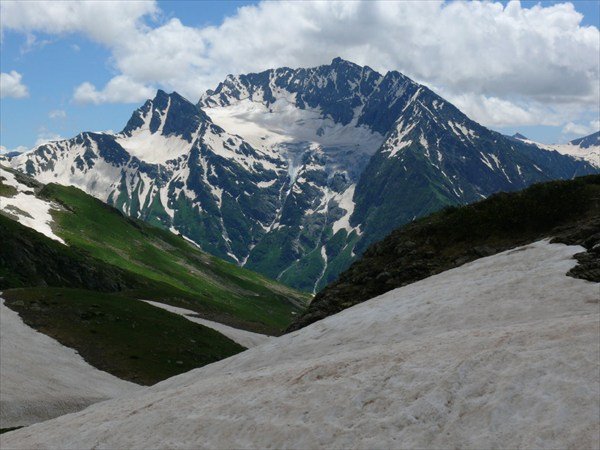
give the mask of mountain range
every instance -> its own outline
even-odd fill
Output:
[[[565,144],[542,144],[529,139],[520,133],[516,133],[512,137],[521,141],[538,147],[544,149],[558,152],[565,155],[571,156],[577,159],[586,161],[596,167],[600,168],[600,131],[599,131],[586,136],[572,140]]]
[[[395,228],[450,205],[471,203],[499,191],[517,191],[535,182],[562,179],[598,172],[599,168],[582,159],[489,130],[475,122],[431,90],[396,71],[383,74],[336,57],[329,65],[303,69],[280,68],[252,74],[229,76],[213,90],[206,91],[195,105],[176,93],[160,92],[134,112],[121,133],[82,133],[71,139],[49,143],[8,159],[10,165],[44,182],[74,185],[131,216],[172,231],[198,244],[203,250],[302,290],[316,292],[333,280],[372,243],[381,239]]]

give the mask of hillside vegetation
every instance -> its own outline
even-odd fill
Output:
[[[65,209],[53,212],[56,233],[70,245],[83,249],[96,258],[115,266],[158,282],[167,284],[192,297],[194,301],[186,299],[184,307],[223,321],[219,314],[230,316],[225,321],[240,327],[275,335],[290,322],[294,314],[303,311],[309,296],[282,285],[263,276],[242,268],[201,251],[197,247],[172,233],[127,217],[117,210],[73,187],[49,184],[40,191],[40,196],[63,205]],[[169,300],[167,295],[163,302],[177,306],[182,303]]]
[[[3,238],[3,245],[0,251],[0,289],[35,286],[81,288],[104,292],[119,292],[130,297],[156,300],[196,311],[204,317],[237,327],[267,334],[279,334],[305,307],[310,297],[265,277],[209,255],[179,236],[125,216],[119,211],[75,188],[51,184],[44,186],[19,173],[19,182],[30,183],[37,197],[61,206],[51,212],[54,220],[53,231],[69,245],[64,246],[5,217],[0,217],[0,228]],[[6,184],[0,182],[6,197],[11,195]]]
[[[203,318],[227,324],[234,327],[271,335],[280,334],[304,308],[309,296],[205,253],[181,237],[136,220],[125,217],[122,213],[75,188],[51,184],[44,186],[17,172],[2,167],[13,175],[0,176],[0,201],[20,195],[22,202],[45,200],[51,204],[52,232],[67,245],[44,235],[16,221],[17,217],[8,208],[0,210],[0,290],[7,306],[18,312],[25,323],[80,353],[89,364],[122,378],[142,384],[149,384],[230,356],[243,350],[242,346],[214,330],[139,300],[152,300],[193,310]]]
[[[25,323],[51,337],[68,347],[73,348],[90,364],[120,378],[140,384],[150,385],[170,377],[242,352],[244,348],[216,331],[140,301],[117,294],[78,289],[58,288],[13,289],[2,294],[8,307],[18,312]]]
[[[450,207],[400,228],[369,248],[360,260],[356,262],[335,281],[317,295],[307,310],[288,330],[292,331],[386,292],[461,265],[484,256],[488,256],[547,237],[552,237],[558,242],[583,245],[589,251],[579,256],[581,264],[572,270],[572,274],[588,280],[600,281],[600,224],[600,174],[568,180],[537,184],[519,192],[497,194],[477,203],[460,207]]]

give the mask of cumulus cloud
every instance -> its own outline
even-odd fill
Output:
[[[84,33],[97,42],[111,46],[118,44],[119,39],[125,39],[143,29],[142,18],[147,15],[152,16],[157,13],[158,9],[154,1],[57,1],[50,2],[45,0],[13,1],[1,1],[0,12],[2,28],[16,30],[26,33],[42,32],[49,34],[64,34],[78,32]]]
[[[63,140],[66,139],[58,134],[47,131],[44,127],[39,133],[35,143],[34,147],[45,144],[50,142]]]
[[[446,2],[438,0],[425,2],[303,2],[269,1],[242,7],[220,25],[198,28],[184,26],[176,17],[164,21],[157,4],[146,2],[43,2],[41,11],[30,2],[2,3],[3,27],[30,33],[37,31],[56,33],[80,32],[108,47],[112,54],[111,62],[118,73],[104,88],[85,83],[75,90],[75,101],[92,103],[138,101],[156,86],[177,91],[195,101],[205,89],[212,88],[229,73],[241,73],[283,66],[306,67],[327,63],[334,57],[339,56],[381,71],[398,70],[418,81],[433,87],[477,120],[489,125],[564,123],[596,108],[600,100],[599,71],[600,34],[598,28],[581,25],[582,17],[571,3],[525,8],[516,0],[505,6],[498,2]]]
[[[102,90],[98,91],[95,86],[88,82],[84,82],[75,89],[73,98],[76,102],[81,104],[90,103],[96,104],[105,103],[136,103],[154,95],[154,89],[143,84],[135,82],[130,78],[123,75],[113,77]]]
[[[21,74],[13,70],[8,73],[0,72],[0,98],[5,98],[9,97],[16,98],[21,98],[26,97],[29,95],[27,87],[21,82],[22,78]]]
[[[566,135],[575,135],[582,136],[590,134],[600,130],[600,120],[594,120],[586,124],[576,123],[570,122],[565,125],[562,130],[562,133]]]
[[[57,109],[58,110],[52,110],[48,113],[48,117],[51,119],[63,119],[67,117],[66,111]]]

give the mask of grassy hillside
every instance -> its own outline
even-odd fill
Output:
[[[520,192],[496,194],[483,201],[463,207],[450,207],[400,228],[369,248],[360,259],[315,297],[308,309],[288,330],[294,330],[401,286],[414,282],[484,256],[490,255],[547,237],[553,237],[564,243],[581,245],[589,250],[579,258],[581,265],[572,271],[573,275],[593,281],[600,281],[600,174],[567,181],[559,181],[537,184]]]
[[[202,317],[241,328],[268,334],[279,334],[305,306],[309,297],[266,278],[208,255],[178,236],[124,216],[117,210],[74,188],[55,185],[44,186],[24,175],[10,171],[15,175],[19,189],[0,181],[0,199],[14,196],[19,192],[50,201],[59,206],[53,213],[52,230],[69,245],[64,245],[17,222],[9,210],[0,210],[0,290],[7,306],[17,311],[27,324],[79,352],[89,364],[125,379],[142,384],[150,384],[238,353],[244,348],[216,331],[140,301],[148,299],[196,310]]]
[[[1,225],[10,245],[0,255],[6,261],[0,267],[0,288],[46,285],[61,287],[74,287],[105,291],[126,291],[123,295],[160,301],[194,310],[205,317],[238,327],[268,334],[278,334],[304,309],[309,299],[309,295],[298,292],[272,280],[204,253],[181,237],[139,221],[128,218],[115,209],[75,188],[52,184],[45,186],[36,186],[37,196],[61,205],[61,209],[53,212],[53,231],[68,243],[66,247],[33,232],[23,232],[19,225],[4,219]],[[14,195],[4,188],[0,195]]]
[[[88,363],[120,378],[140,384],[153,384],[164,379],[219,360],[240,352],[245,349],[216,331],[189,321],[182,317],[133,299],[116,294],[97,292],[79,289],[57,288],[26,288],[9,290],[3,294],[7,306],[18,312],[26,324],[45,333],[68,347],[76,349]]]
[[[49,184],[40,191],[40,197],[56,202],[64,206],[64,210],[52,213],[55,221],[54,232],[70,245],[86,250],[91,255],[112,265],[145,277],[174,287],[195,299],[184,306],[202,313],[209,309],[211,315],[222,313],[237,319],[237,326],[265,332],[276,333],[287,325],[296,313],[301,312],[306,304],[306,296],[267,278],[205,253],[179,236],[125,216],[117,210],[75,188]]]

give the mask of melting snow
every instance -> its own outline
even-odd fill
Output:
[[[61,238],[55,235],[51,227],[53,219],[49,211],[60,208],[56,204],[37,198],[32,189],[18,182],[12,173],[0,168],[0,178],[4,178],[3,183],[17,189],[17,194],[11,197],[0,196],[0,209],[11,216],[16,218],[19,223],[63,244],[66,244]]]
[[[230,339],[247,348],[255,347],[267,341],[271,338],[270,336],[251,332],[231,327],[217,322],[211,321],[197,317],[197,313],[193,311],[153,301],[145,300],[145,302],[157,307],[182,316],[191,321],[206,326],[219,332]]]
[[[350,218],[354,212],[355,204],[353,200],[356,185],[353,184],[345,190],[339,198],[338,202],[338,206],[346,211],[344,215],[339,219],[333,223],[332,227],[334,236],[340,229],[345,229],[349,235],[354,228],[350,224]]]
[[[550,244],[544,241],[482,259],[390,292],[293,333],[276,338],[243,353],[165,381],[128,397],[96,404],[83,411],[3,435],[2,447],[19,448],[51,447],[70,448],[432,448],[598,448],[600,382],[598,368],[599,315],[598,284],[565,276],[581,247]]]
[[[123,395],[138,388],[135,384],[120,379],[87,364],[77,352],[62,345],[53,339],[25,325],[17,313],[4,305],[4,300],[0,298],[0,353],[1,357],[0,372],[0,428],[26,425],[50,419],[65,414],[80,410],[95,402]],[[3,441],[1,448],[6,448]]]
[[[130,154],[145,162],[153,164],[164,163],[169,160],[176,159],[190,152],[192,144],[180,137],[175,135],[164,136],[158,132],[152,134],[149,129],[141,128],[134,132],[132,136],[120,136],[115,141]]]

